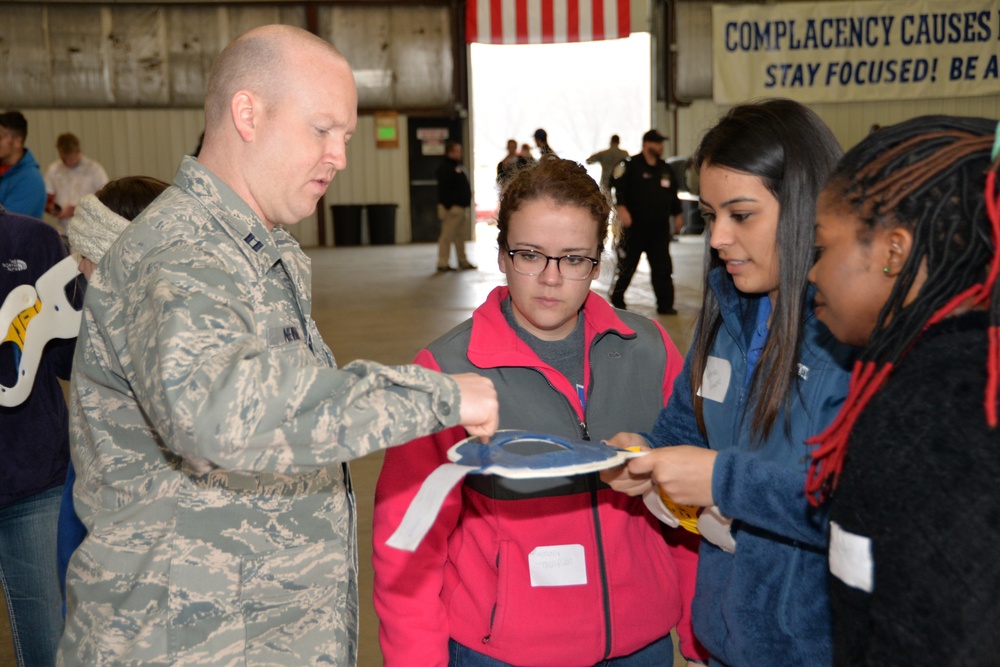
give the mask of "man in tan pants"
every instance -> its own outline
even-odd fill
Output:
[[[438,185],[438,202],[437,211],[441,226],[438,251],[437,270],[442,272],[456,270],[449,264],[451,245],[455,246],[458,270],[468,270],[477,268],[466,259],[465,245],[468,209],[471,203],[471,188],[462,159],[462,143],[450,139],[445,145],[445,158],[436,173]]]

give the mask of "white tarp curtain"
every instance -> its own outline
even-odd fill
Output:
[[[1000,0],[905,0],[899,1],[782,3],[765,5],[713,5],[713,99],[718,104],[733,104],[757,97],[784,96],[806,103],[980,96],[1000,93],[998,58],[1000,51]]]
[[[630,34],[630,0],[467,0],[466,23],[466,38],[468,43],[513,44],[569,43],[608,39],[627,38]]]

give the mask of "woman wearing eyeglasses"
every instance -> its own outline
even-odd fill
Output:
[[[381,620],[380,641],[386,666],[590,666],[643,667],[674,662],[669,630],[677,625],[683,655],[696,661],[703,655],[691,632],[689,615],[696,565],[697,538],[684,531],[671,531],[668,542],[641,500],[611,491],[593,474],[546,480],[512,480],[492,475],[471,475],[450,494],[431,530],[413,554],[385,545],[424,479],[446,459],[447,449],[467,435],[461,428],[453,428],[388,451],[376,491],[374,529],[375,606]],[[598,274],[610,209],[598,186],[578,163],[547,157],[513,176],[501,195],[498,216],[498,261],[508,285],[496,288],[470,318],[417,354],[417,363],[448,372],[472,371],[491,377],[500,397],[500,428],[529,430],[576,439],[603,440],[624,429],[647,429],[668,398],[683,359],[659,324],[632,313],[613,309],[589,288]]]

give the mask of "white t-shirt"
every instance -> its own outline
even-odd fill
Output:
[[[74,168],[69,168],[60,160],[56,160],[49,166],[45,178],[46,191],[48,195],[54,195],[54,202],[63,208],[70,206],[77,206],[79,202],[85,195],[94,193],[106,184],[109,179],[103,167],[98,163],[82,155],[80,161]],[[58,220],[60,232],[65,237],[71,218]]]

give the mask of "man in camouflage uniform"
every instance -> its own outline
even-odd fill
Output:
[[[96,269],[88,291],[71,386],[72,448],[78,475],[74,504],[90,534],[69,563],[67,626],[60,645],[59,664],[352,665],[356,663],[357,593],[355,510],[346,461],[458,423],[482,437],[496,430],[496,397],[490,382],[476,375],[445,376],[413,366],[389,367],[361,360],[338,370],[311,316],[309,262],[291,236],[275,225],[295,223],[311,213],[336,171],[346,166],[346,142],[356,127],[356,91],[348,63],[329,44],[297,28],[269,25],[238,38],[221,53],[213,68],[206,97],[206,136],[200,159],[185,158],[171,187],[127,230]]]

